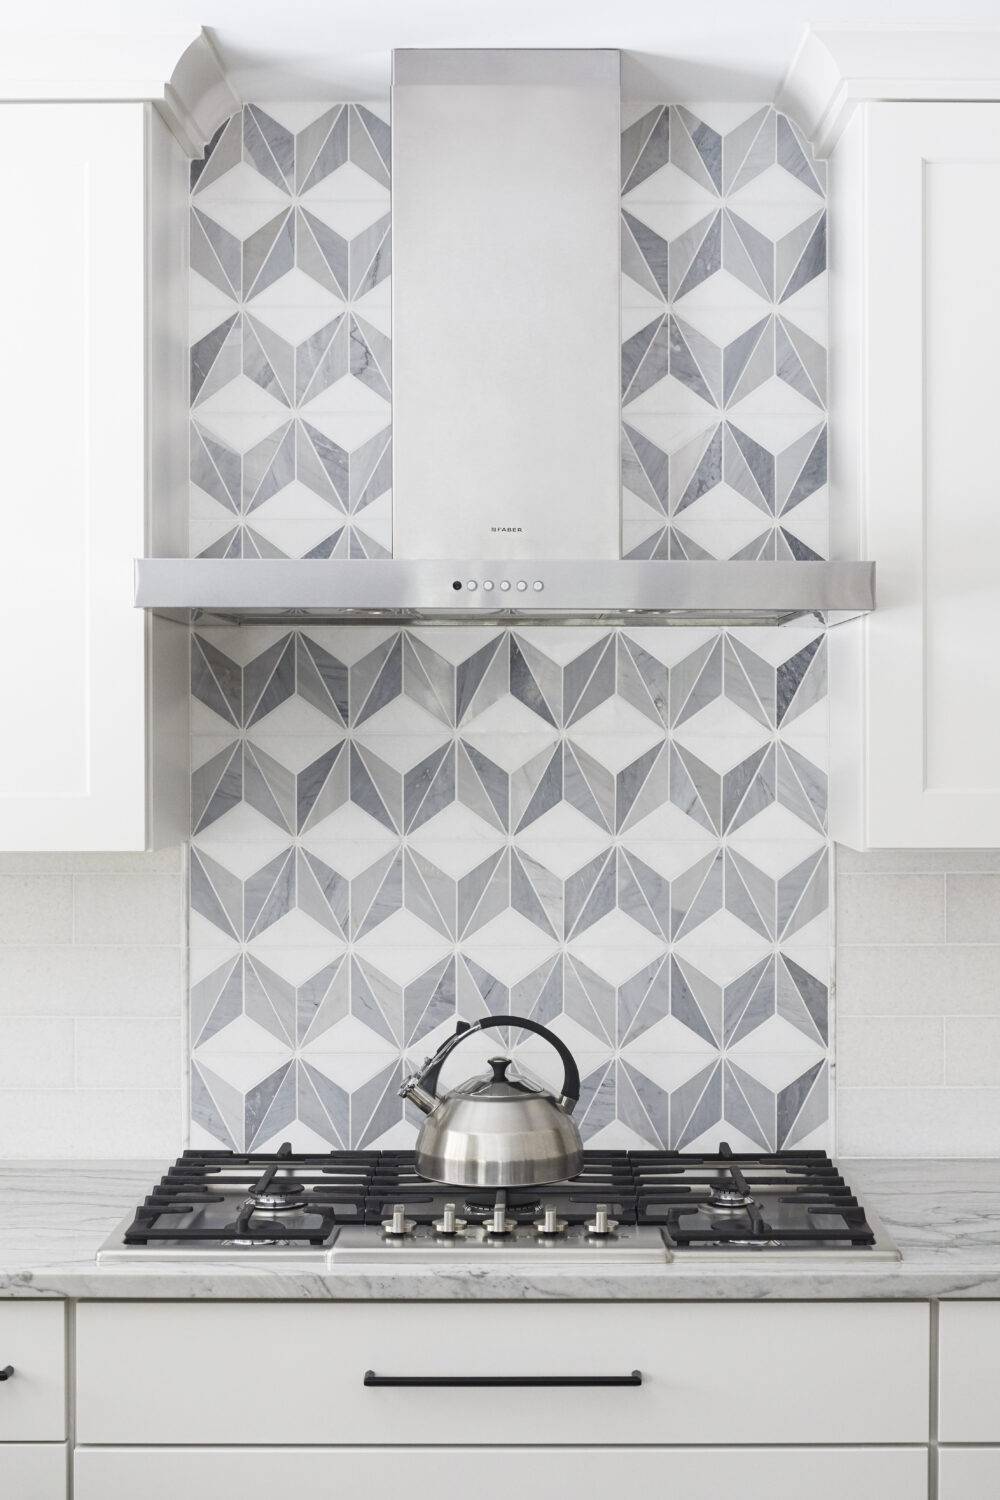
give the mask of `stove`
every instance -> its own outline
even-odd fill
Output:
[[[97,1252],[100,1263],[203,1260],[311,1267],[362,1265],[579,1265],[590,1261],[631,1265],[750,1255],[870,1260],[900,1257],[873,1214],[863,1208],[833,1162],[822,1152],[735,1153],[724,1141],[717,1152],[586,1151],[582,1173],[568,1181],[535,1189],[474,1189],[430,1183],[417,1175],[412,1151],[296,1153],[286,1143],[270,1154],[241,1154],[225,1151],[186,1151]]]

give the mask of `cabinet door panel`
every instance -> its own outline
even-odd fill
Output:
[[[995,560],[1000,550],[1000,515],[992,466],[984,448],[995,425],[995,353],[1000,334],[1000,112],[998,104],[878,103],[860,108],[834,153],[831,190],[832,504],[835,556],[848,552],[876,559],[878,605],[873,615],[831,634],[832,773],[830,826],[834,838],[857,847],[994,847],[1000,843],[1000,763],[994,751],[1000,723],[1000,667],[994,645],[1000,594]]]
[[[554,1495],[682,1495],[684,1500],[719,1500],[720,1495],[736,1495],[745,1500],[844,1500],[886,1500],[927,1500],[927,1461],[924,1449],[572,1449],[417,1448],[413,1449],[165,1449],[78,1449],[76,1456],[74,1500],[177,1500],[217,1500],[220,1495],[239,1495],[241,1500],[272,1500],[278,1493],[337,1498],[347,1493],[382,1494],[396,1488],[412,1500],[466,1500],[471,1491],[484,1500],[509,1500],[513,1482],[520,1500],[550,1500]],[[368,1474],[370,1490],[357,1481]]]
[[[0,362],[0,419],[4,434],[4,534],[0,557],[0,632],[4,642],[3,733],[0,737],[0,850],[145,847],[145,622],[131,604],[132,560],[143,551],[145,409],[144,108],[141,104],[7,104],[0,105],[8,230],[0,239],[0,273],[6,358]]]
[[[13,1367],[13,1374],[0,1384],[0,1443],[28,1443],[62,1440],[66,1434],[65,1359],[65,1305],[60,1302],[31,1303],[9,1301],[0,1305],[0,1368]]]

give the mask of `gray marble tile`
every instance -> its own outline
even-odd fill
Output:
[[[325,965],[296,989],[296,1042],[299,1046],[319,1039],[328,1030],[348,1014],[350,1003],[349,971],[348,960],[342,956]]]
[[[334,1149],[346,1149],[349,1141],[349,1094],[311,1062],[302,1059],[297,1062],[297,1117]]]
[[[243,145],[244,159],[252,163],[258,172],[284,191],[291,191],[294,179],[294,155],[295,139],[292,133],[256,104],[247,104],[243,111]]]
[[[348,151],[348,106],[337,104],[326,111],[297,134],[295,140],[296,176],[296,189],[298,193],[308,192],[346,162]]]
[[[328,291],[344,300],[349,297],[349,242],[306,208],[300,207],[295,212],[295,265]]]
[[[308,850],[300,849],[296,851],[296,906],[335,936],[346,941],[349,929],[350,881]]]
[[[243,299],[247,301],[263,292],[291,270],[295,262],[296,226],[294,213],[289,209],[281,212],[246,238],[243,242]]]
[[[632,191],[652,176],[669,161],[670,117],[667,106],[658,106],[645,114],[622,133],[621,152],[622,186],[625,193]]]
[[[390,126],[366,106],[359,104],[349,106],[350,129],[349,136],[349,150],[351,162],[383,186],[389,187],[391,166],[391,135]]]
[[[391,273],[391,215],[386,214],[351,240],[349,250],[350,278],[349,294],[352,299],[359,299],[378,285]]]

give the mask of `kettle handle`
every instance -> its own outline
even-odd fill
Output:
[[[564,1072],[560,1102],[567,1114],[572,1114],[580,1096],[580,1079],[578,1069],[572,1054],[562,1040],[551,1031],[532,1019],[513,1016],[490,1016],[471,1024],[459,1021],[455,1034],[443,1043],[421,1076],[420,1083],[432,1096],[436,1095],[438,1079],[443,1063],[458,1044],[474,1033],[490,1028],[509,1026],[534,1032],[548,1042],[557,1052],[563,1064]]]

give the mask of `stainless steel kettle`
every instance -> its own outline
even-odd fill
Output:
[[[568,1048],[556,1035],[534,1020],[511,1016],[492,1016],[470,1025],[463,1022],[419,1072],[406,1079],[399,1091],[427,1115],[416,1144],[416,1169],[423,1178],[459,1186],[508,1187],[547,1184],[576,1176],[583,1167],[583,1151],[580,1133],[570,1117],[580,1095],[578,1068]],[[495,1027],[510,1027],[534,1032],[550,1043],[560,1055],[564,1070],[561,1093],[557,1096],[525,1076],[508,1077],[511,1059],[501,1055],[490,1059],[491,1074],[475,1076],[442,1096],[436,1092],[442,1064],[458,1044],[478,1032]]]

